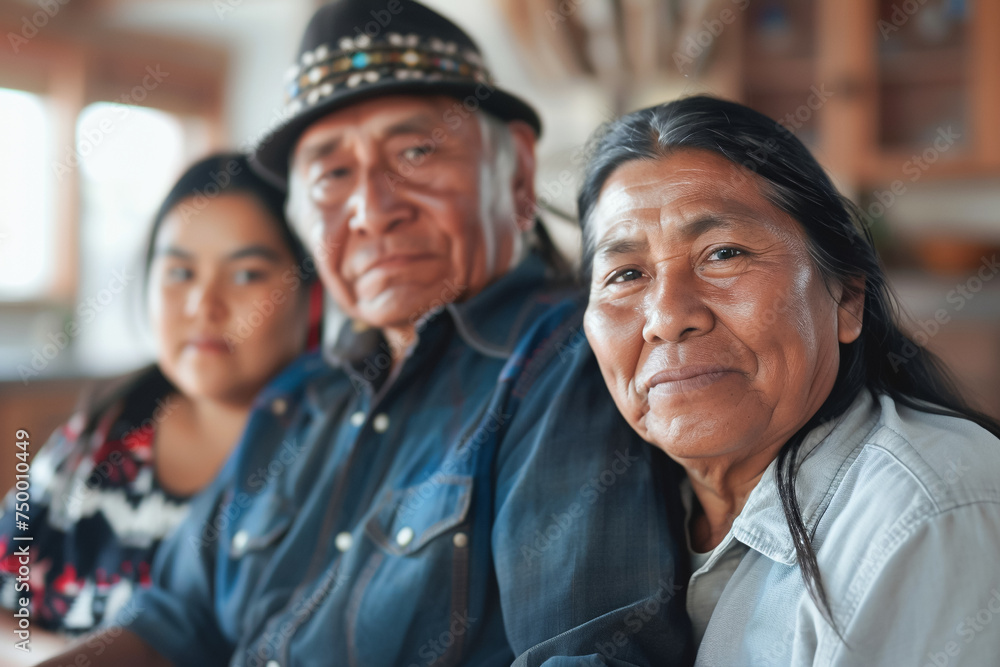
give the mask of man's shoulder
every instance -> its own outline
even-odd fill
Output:
[[[503,378],[511,381],[514,395],[522,396],[538,383],[557,378],[565,378],[568,373],[578,374],[586,380],[595,379],[600,380],[600,376],[581,369],[593,356],[584,332],[583,317],[586,306],[586,297],[578,292],[547,293],[536,301],[539,313],[519,336],[518,341],[504,372],[507,377]]]

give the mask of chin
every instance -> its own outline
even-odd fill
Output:
[[[660,417],[652,412],[646,414],[644,422],[644,439],[673,457],[692,458],[711,455],[716,449],[720,450],[725,448],[725,438],[721,437],[727,431],[724,424],[712,424],[712,416],[704,413],[693,413],[680,416]]]
[[[413,325],[432,310],[445,304],[443,300],[428,295],[423,291],[398,290],[393,289],[391,294],[384,293],[371,303],[360,305],[357,310],[359,319],[376,328],[397,327],[407,327]]]

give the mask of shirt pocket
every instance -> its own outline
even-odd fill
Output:
[[[471,503],[472,491],[472,477],[465,475],[437,475],[422,484],[391,491],[387,493],[366,525],[366,531],[376,545],[388,553],[397,556],[408,556],[416,553],[437,537],[460,525],[466,518]]]
[[[276,544],[287,532],[296,514],[296,510],[291,500],[276,494],[270,494],[265,498],[253,503],[243,514],[237,523],[230,542],[228,552],[230,558],[239,559],[253,552],[259,552]]]

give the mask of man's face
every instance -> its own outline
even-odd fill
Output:
[[[457,101],[450,97],[395,96],[375,98],[334,112],[310,126],[300,138],[292,156],[291,195],[297,226],[314,254],[323,283],[346,314],[374,327],[407,329],[432,308],[476,294],[509,265],[519,222],[513,216],[483,226],[483,201],[488,195],[481,187],[485,150],[477,115],[456,113]],[[523,212],[525,200],[533,199],[533,135],[529,127],[512,124],[519,165],[513,178],[503,186]]]

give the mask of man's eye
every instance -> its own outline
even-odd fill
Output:
[[[741,250],[734,248],[722,248],[713,252],[709,257],[709,259],[713,259],[717,261],[722,261],[731,259],[743,254]]]
[[[349,175],[350,171],[347,167],[339,167],[328,170],[324,172],[320,179],[320,182],[326,182],[343,178]]]
[[[626,269],[618,272],[611,277],[610,283],[620,283],[627,282],[639,279],[642,275],[642,271],[632,268],[634,269]]]
[[[432,153],[434,149],[428,145],[412,146],[404,150],[401,155],[402,159],[406,161],[411,162],[418,160]]]

